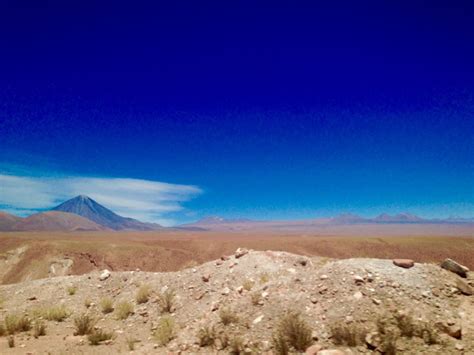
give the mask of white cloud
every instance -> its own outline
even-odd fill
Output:
[[[184,210],[183,203],[202,193],[201,189],[195,186],[172,184],[155,181],[125,178],[70,177],[26,176],[10,174],[4,174],[0,173],[0,209],[23,216],[54,207],[56,205],[80,194],[86,195],[119,214],[128,217],[136,218],[143,221],[154,222],[170,225],[174,222],[167,214]]]

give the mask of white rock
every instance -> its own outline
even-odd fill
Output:
[[[111,274],[109,270],[106,269],[102,271],[99,277],[99,280],[102,281],[103,281],[107,279],[111,276]]]
[[[259,316],[253,320],[253,324],[257,324],[261,322],[263,320],[264,316],[265,315],[261,315]]]

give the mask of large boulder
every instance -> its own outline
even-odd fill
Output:
[[[456,281],[456,286],[459,291],[463,294],[469,296],[470,296],[474,294],[474,291],[472,287],[463,280],[458,278]]]
[[[467,273],[469,272],[469,268],[460,264],[455,261],[451,259],[447,258],[442,262],[440,266],[442,268],[457,274],[462,277],[465,278],[467,277]]]

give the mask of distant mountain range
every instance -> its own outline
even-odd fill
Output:
[[[164,228],[158,224],[141,222],[137,220],[120,216],[106,208],[87,196],[80,195],[61,204],[55,207],[50,211],[37,213],[25,218],[18,217],[4,212],[0,212],[0,231],[94,231],[113,230],[118,231],[123,230],[146,231],[159,230]]]
[[[95,201],[87,196],[80,195],[65,202],[45,212],[37,213],[25,218],[18,217],[4,212],[0,212],[0,231],[125,231],[153,231],[166,229],[159,224],[142,222],[135,219],[120,216]],[[247,219],[230,219],[214,216],[204,218],[196,222],[181,225],[172,229],[194,231],[221,230],[280,229],[290,228],[300,230],[311,228],[330,226],[359,225],[373,225],[442,224],[474,225],[474,218],[464,218],[452,217],[444,219],[425,219],[409,213],[401,213],[396,215],[382,214],[373,218],[367,218],[352,214],[343,214],[330,218],[323,218],[288,221],[262,221]]]

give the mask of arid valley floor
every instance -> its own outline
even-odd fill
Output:
[[[438,266],[447,257],[474,270],[474,240],[471,226],[406,226],[391,229],[386,226],[333,226],[306,233],[257,230],[225,231],[93,232],[16,232],[0,234],[0,321],[4,328],[0,341],[0,353],[40,354],[83,353],[223,353],[285,353],[285,346],[291,352],[311,354],[395,353],[400,354],[474,354],[474,297],[462,292],[463,286],[474,286],[474,274],[470,272],[463,278]],[[91,345],[90,335],[77,335],[81,321],[85,332],[106,333],[97,346]],[[392,264],[394,258],[413,259],[416,266],[406,269]],[[38,334],[40,326],[46,326],[44,337]],[[282,334],[291,328],[295,334]],[[235,251],[239,248],[244,251],[243,255]],[[21,329],[21,320],[28,323]],[[8,322],[18,324],[18,330]]]

